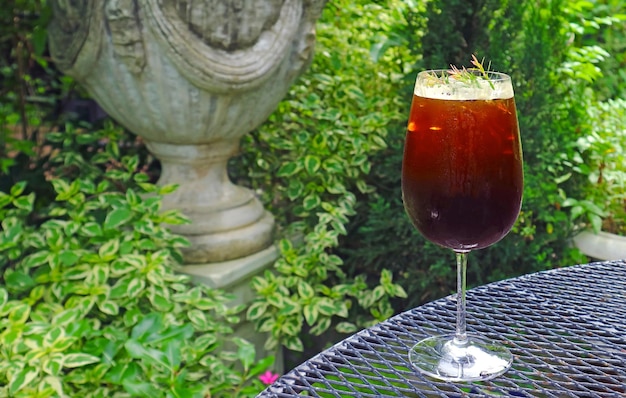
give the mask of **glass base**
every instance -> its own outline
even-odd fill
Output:
[[[511,366],[513,357],[509,350],[494,343],[485,342],[475,335],[468,335],[465,341],[456,339],[454,334],[430,337],[419,342],[410,350],[409,357],[411,364],[420,371],[425,374],[441,380],[450,381],[476,381],[492,379],[506,372]]]

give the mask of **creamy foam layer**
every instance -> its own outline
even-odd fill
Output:
[[[427,82],[418,78],[414,90],[415,95],[426,98],[449,100],[479,100],[502,99],[514,98],[514,93],[511,81],[507,79],[497,80],[491,80],[491,86],[487,80],[476,80],[470,83],[456,81],[452,78],[445,82],[434,82],[432,79]]]

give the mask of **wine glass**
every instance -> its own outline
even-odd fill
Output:
[[[418,369],[429,376],[448,381],[470,381],[491,379],[503,373],[512,365],[512,355],[506,348],[466,332],[466,303],[465,299],[467,256],[470,251],[490,246],[504,237],[515,223],[521,207],[523,184],[523,164],[519,130],[511,78],[505,74],[477,69],[454,69],[422,71],[417,76],[406,135],[402,168],[402,193],[405,210],[414,225],[426,239],[455,252],[457,269],[457,310],[456,333],[447,335],[430,337],[417,343],[410,351],[410,362]]]

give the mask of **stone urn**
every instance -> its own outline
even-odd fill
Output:
[[[238,150],[240,138],[258,126],[270,115],[296,78],[310,64],[315,38],[315,24],[326,0],[52,0],[53,19],[49,29],[51,54],[59,69],[77,80],[110,116],[145,140],[151,153],[161,161],[162,169],[159,184],[179,184],[179,190],[164,199],[164,207],[180,209],[192,222],[188,225],[172,227],[172,231],[190,239],[191,247],[184,252],[186,264],[206,264],[237,259],[267,250],[273,242],[274,220],[251,191],[233,184],[227,174],[226,163]]]

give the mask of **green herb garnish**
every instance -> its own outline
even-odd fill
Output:
[[[490,68],[491,64],[489,63],[485,69],[484,64],[484,58],[480,62],[474,54],[472,55],[471,63],[474,67],[468,69],[464,67],[460,69],[454,65],[451,65],[449,70],[441,76],[434,75],[433,77],[437,83],[441,83],[446,84],[450,83],[450,79],[453,79],[454,81],[463,83],[469,86],[479,87],[479,81],[487,81],[492,90],[496,88],[489,77]]]

